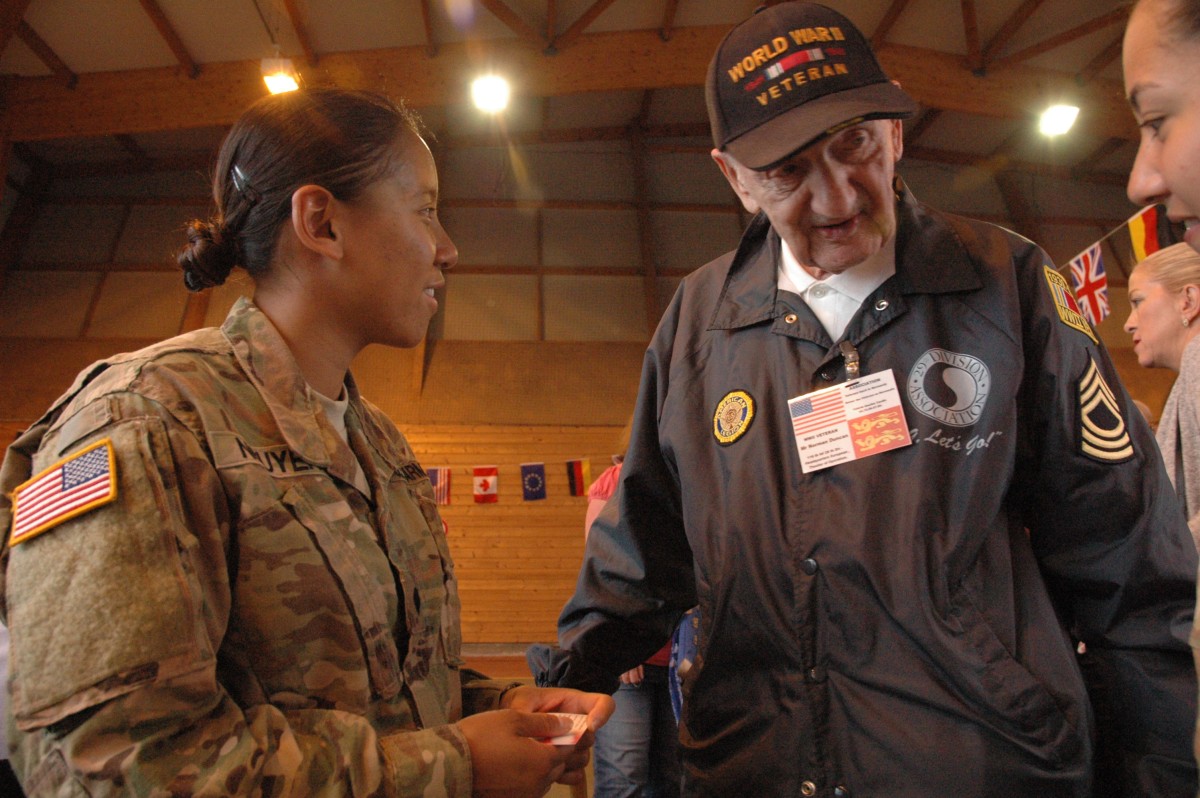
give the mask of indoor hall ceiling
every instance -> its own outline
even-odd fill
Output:
[[[275,48],[296,61],[306,83],[374,88],[405,98],[422,112],[443,146],[512,142],[519,144],[627,139],[657,142],[657,146],[707,152],[707,126],[701,89],[708,60],[724,32],[758,6],[756,0],[257,0],[106,0],[4,0],[0,5],[0,134],[14,144],[18,159],[60,173],[129,169],[165,169],[208,162],[225,128],[247,104],[263,94],[259,62]],[[1125,2],[1111,0],[828,0],[872,37],[885,68],[920,101],[923,113],[906,125],[906,159],[954,171],[959,186],[996,175],[1011,219],[1034,223],[1042,215],[1089,216],[1102,226],[1131,212],[1119,191],[1136,150],[1136,129],[1120,88],[1120,46]],[[468,78],[485,69],[503,72],[514,82],[515,102],[502,124],[481,118],[466,102]],[[1035,134],[1036,116],[1047,103],[1067,98],[1084,109],[1074,131],[1053,141]],[[1092,207],[1077,210],[1047,201],[1045,194],[1066,183],[1100,187]]]

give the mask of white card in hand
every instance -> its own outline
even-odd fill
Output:
[[[569,719],[572,723],[572,727],[569,733],[546,739],[543,741],[554,745],[575,745],[587,730],[587,715],[583,714],[563,713],[547,713],[557,717]]]

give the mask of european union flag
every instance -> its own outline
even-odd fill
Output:
[[[520,465],[522,479],[523,497],[525,501],[541,500],[546,499],[546,483],[544,462],[526,463]]]

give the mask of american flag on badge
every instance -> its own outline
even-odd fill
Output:
[[[436,505],[450,505],[451,469],[448,467],[433,467],[426,470],[432,485]]]
[[[845,420],[845,405],[840,390],[835,389],[818,395],[810,395],[789,401],[789,408],[795,435],[799,436],[819,428]]]
[[[111,440],[106,438],[56,463],[28,481],[17,487],[13,496],[13,522],[9,545],[15,546],[67,520],[114,500],[117,494],[115,460]]]

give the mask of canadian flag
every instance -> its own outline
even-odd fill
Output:
[[[496,503],[498,499],[497,493],[498,471],[497,466],[483,466],[473,468],[473,486],[474,502],[479,503]]]

